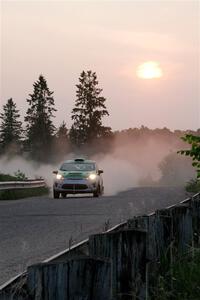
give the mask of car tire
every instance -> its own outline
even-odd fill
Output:
[[[67,193],[62,193],[62,198],[66,198]]]
[[[58,199],[60,194],[60,193],[54,190],[53,191],[53,195],[54,199]]]

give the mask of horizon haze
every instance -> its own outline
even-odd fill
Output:
[[[200,128],[199,45],[199,1],[161,1],[26,1],[1,1],[1,93],[0,97],[1,107],[10,97],[17,103],[17,107],[21,112],[22,121],[28,107],[26,100],[29,94],[33,92],[33,83],[38,80],[39,75],[43,74],[47,81],[49,89],[54,92],[55,106],[57,110],[54,122],[57,127],[62,121],[66,122],[68,129],[72,123],[70,118],[76,97],[76,84],[82,70],[91,70],[97,73],[99,87],[103,89],[102,95],[107,99],[106,105],[110,115],[103,120],[104,124],[115,130],[120,130],[143,125],[152,128],[160,128],[167,127],[172,130],[178,129],[183,130],[189,129],[194,130]],[[142,76],[137,76],[137,70],[145,65],[149,66],[156,65],[159,70],[145,69]],[[162,76],[153,76],[158,73]]]

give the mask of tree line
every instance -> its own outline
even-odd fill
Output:
[[[24,120],[25,128],[20,120],[20,114],[16,104],[12,98],[8,99],[5,105],[3,105],[3,110],[0,114],[1,123],[0,124],[0,154],[18,154],[25,151],[32,158],[39,161],[47,161],[53,157],[56,153],[64,156],[73,149],[78,149],[95,141],[104,137],[111,135],[111,128],[104,126],[102,121],[103,117],[109,115],[105,104],[106,100],[101,94],[103,89],[99,88],[96,72],[88,71],[82,71],[79,78],[79,82],[76,86],[76,98],[74,107],[71,115],[72,125],[69,131],[64,120],[57,129],[53,122],[56,111],[54,97],[54,92],[49,89],[47,82],[43,75],[40,75],[37,81],[33,85],[33,93],[26,99],[28,106]]]
[[[71,112],[72,126],[68,129],[65,122],[63,120],[58,128],[54,125],[54,121],[56,111],[54,97],[54,92],[49,89],[47,81],[42,74],[33,85],[33,91],[26,100],[27,102],[27,110],[24,119],[24,125],[21,120],[20,114],[16,104],[12,98],[8,99],[0,114],[0,155],[14,155],[19,154],[38,161],[48,162],[59,161],[63,159],[68,153],[72,152],[90,155],[97,153],[107,153],[115,147],[124,145],[129,149],[133,149],[141,144],[145,147],[148,140],[152,140],[158,145],[163,142],[167,145],[174,145],[177,150],[185,148],[186,143],[190,145],[191,149],[182,150],[178,153],[191,157],[193,161],[192,164],[197,170],[197,175],[200,179],[200,129],[196,131],[186,131],[176,130],[173,132],[166,128],[153,130],[143,126],[140,128],[130,128],[125,130],[112,132],[111,128],[103,125],[103,118],[109,115],[106,105],[106,98],[102,96],[102,90],[99,86],[96,73],[90,70],[81,72],[76,89],[76,95],[74,107]],[[124,155],[128,157],[125,150]],[[180,142],[182,137],[184,142]],[[176,156],[172,161],[176,160]],[[168,161],[166,165],[170,165]]]

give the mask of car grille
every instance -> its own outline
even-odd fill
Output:
[[[88,188],[87,185],[83,184],[63,184],[62,187],[63,189],[70,190],[84,190]]]
[[[66,178],[70,180],[82,180],[83,178],[83,177],[82,173],[69,173],[67,177]]]
[[[66,177],[67,180],[83,180],[83,178],[79,177],[73,177],[75,178],[71,177]]]

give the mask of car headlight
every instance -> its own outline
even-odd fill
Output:
[[[63,176],[61,174],[57,174],[56,177],[56,179],[61,180],[59,179],[63,179]]]
[[[90,180],[95,180],[97,176],[96,174],[90,174],[89,177]]]

